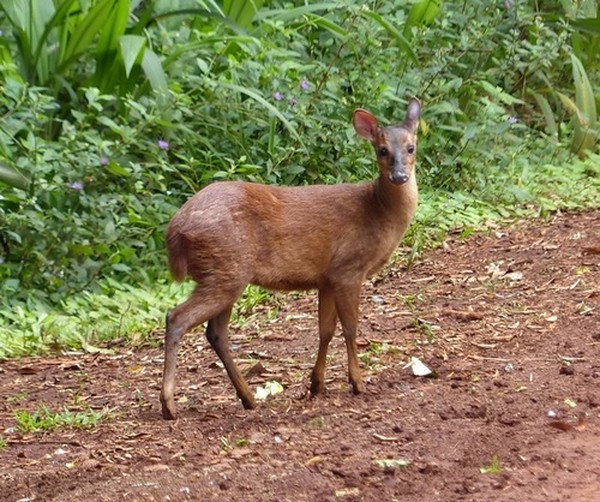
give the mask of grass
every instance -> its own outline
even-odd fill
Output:
[[[190,282],[183,285],[172,283],[166,276],[163,282],[134,286],[108,279],[100,284],[98,293],[86,292],[65,299],[59,312],[32,300],[26,304],[12,304],[0,310],[0,360],[12,357],[45,353],[53,349],[83,350],[89,352],[105,351],[106,342],[121,341],[131,346],[158,342],[159,338],[148,335],[157,329],[164,327],[164,315],[168,309],[184,300],[190,293],[192,286]],[[547,165],[516,172],[498,172],[481,193],[422,191],[420,204],[414,221],[405,240],[412,248],[410,260],[418,257],[423,251],[439,244],[450,231],[459,231],[464,237],[482,229],[492,220],[506,224],[517,219],[547,216],[558,210],[581,210],[600,207],[600,155],[590,155],[586,160],[572,159],[558,166]],[[277,297],[259,288],[250,287],[238,303],[232,321],[239,326],[243,326],[252,319],[254,309],[259,305],[267,303],[273,305],[265,315],[274,316],[278,314]],[[425,326],[419,326],[429,340],[432,336]],[[410,306],[410,298],[404,298],[405,303]]]
[[[50,411],[46,405],[41,405],[38,410],[32,412],[25,410],[18,410],[14,412],[14,416],[17,423],[17,428],[23,433],[36,433],[50,431],[62,427],[77,429],[86,429],[95,427],[108,417],[108,412],[104,410],[100,411],[96,411],[88,408],[83,411],[78,411],[74,412],[65,408],[61,411],[55,412]]]
[[[382,361],[382,356],[389,354],[402,354],[402,349],[399,347],[385,342],[381,343],[377,342],[371,342],[368,347],[367,350],[358,354],[359,359],[368,370],[374,372],[381,372],[386,367]]]
[[[503,470],[500,463],[498,456],[494,454],[491,460],[489,465],[480,468],[480,472],[483,474],[500,474]]]

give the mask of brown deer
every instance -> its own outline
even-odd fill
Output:
[[[249,283],[273,290],[299,290],[318,289],[319,345],[316,362],[311,375],[311,394],[324,392],[326,354],[339,317],[347,349],[349,381],[355,394],[363,392],[356,341],[361,284],[385,264],[408,227],[416,209],[418,196],[415,167],[420,102],[412,97],[403,123],[383,128],[373,115],[360,108],[354,112],[353,121],[356,132],[373,144],[379,168],[379,177],[371,183],[282,187],[243,182],[217,182],[205,187],[184,204],[172,219],[167,230],[167,239],[170,269],[175,280],[182,281],[189,275],[197,284],[189,299],[167,313],[166,322],[164,371],[160,399],[164,419],[175,419],[174,395],[177,351],[183,334],[207,320],[206,337],[221,360],[245,409],[256,407],[253,393],[234,362],[228,344],[228,323],[233,305]]]

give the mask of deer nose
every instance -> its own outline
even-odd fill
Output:
[[[390,172],[389,178],[392,183],[397,185],[401,185],[405,183],[409,180],[409,175],[403,171],[397,170],[392,170],[394,171]]]

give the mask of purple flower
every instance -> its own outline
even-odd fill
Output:
[[[99,160],[99,162],[101,166],[105,166],[109,164],[109,160],[107,156],[106,155],[102,155]]]
[[[69,186],[71,189],[76,190],[83,190],[83,183],[80,181],[75,181],[71,183],[70,182]]]
[[[516,124],[518,121],[517,117],[513,115],[510,115],[507,120],[509,124]]]
[[[277,101],[281,101],[283,99],[283,95],[278,91],[276,91],[273,95],[274,99]]]
[[[301,81],[300,85],[301,89],[305,91],[309,89],[310,85],[310,83],[305,79]]]
[[[169,144],[166,140],[162,139],[159,139],[157,142],[158,147],[162,150],[168,150],[169,148]]]
[[[292,97],[290,101],[291,106],[293,106],[297,104],[298,102],[296,98]]]

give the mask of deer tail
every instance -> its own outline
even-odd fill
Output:
[[[172,275],[175,281],[180,282],[186,278],[188,270],[188,265],[186,243],[184,236],[179,232],[170,228],[167,230],[167,242],[169,266]]]

